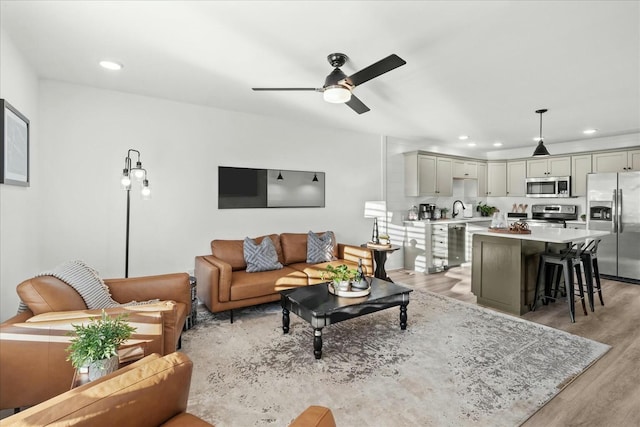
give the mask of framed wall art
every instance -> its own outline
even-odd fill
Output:
[[[30,127],[29,120],[4,99],[0,99],[0,105],[2,108],[2,115],[0,119],[0,183],[23,186],[29,186],[29,141]]]

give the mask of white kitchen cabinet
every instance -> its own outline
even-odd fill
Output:
[[[571,176],[571,157],[566,157],[551,157],[528,160],[526,161],[527,167],[527,177],[537,177],[560,176]]]
[[[640,150],[633,150],[627,152],[627,170],[636,171],[640,171]]]
[[[439,157],[423,154],[416,152],[405,153],[405,195],[413,197],[424,196],[452,196],[452,159],[445,157]]]
[[[586,196],[586,175],[592,171],[592,157],[589,153],[588,155],[583,155],[571,156],[571,174],[572,196]]]
[[[478,163],[476,162],[464,160],[454,159],[452,164],[453,170],[453,178],[468,179],[476,179],[478,175],[477,172],[478,167]]]
[[[506,162],[489,162],[487,165],[487,191],[485,195],[495,197],[503,197],[507,195],[507,187],[506,183],[507,179],[507,166]],[[477,196],[482,197],[481,192]]]
[[[640,150],[630,150],[626,151],[618,151],[598,153],[593,153],[592,158],[593,172],[615,172],[636,171],[640,170]]]
[[[478,162],[477,165],[477,184],[478,188],[477,197],[487,197],[487,164]]]
[[[436,157],[413,152],[411,153],[405,153],[405,195],[411,197],[435,195],[436,191]]]
[[[436,157],[436,188],[435,192],[437,196],[452,196],[453,191],[452,168],[452,159],[444,157]]]
[[[511,161],[507,162],[507,196],[512,197],[521,196],[525,196],[526,161]]]

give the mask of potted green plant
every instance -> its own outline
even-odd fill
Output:
[[[447,214],[449,210],[449,209],[445,207],[446,208],[441,208],[441,217],[442,219],[446,219],[447,218]]]
[[[491,206],[480,201],[476,208],[477,211],[481,213],[481,216],[489,216],[493,215],[494,211],[495,212],[499,210],[494,206]]]
[[[337,266],[328,265],[326,269],[321,273],[322,280],[330,280],[335,292],[338,290],[345,291],[349,290],[349,286],[351,281],[356,277],[357,273],[356,269],[351,269],[346,265],[342,264]]]
[[[89,380],[92,380],[118,369],[118,347],[129,338],[136,329],[126,322],[127,314],[122,314],[110,318],[103,309],[100,318],[92,318],[85,324],[71,325],[75,329],[68,335],[75,335],[67,349],[68,355],[67,360],[71,362],[74,368],[80,370],[88,367]]]

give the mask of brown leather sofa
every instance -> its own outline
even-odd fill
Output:
[[[72,287],[52,276],[39,276],[23,282],[16,288],[20,298],[30,308],[0,324],[0,409],[25,407],[40,403],[69,389],[74,372],[66,351],[72,337],[67,334],[74,329],[70,325],[88,322],[89,318],[99,316],[102,310],[88,310],[82,298]],[[168,354],[176,351],[187,314],[191,309],[191,291],[188,273],[180,273],[134,278],[105,280],[113,299],[121,303],[159,299],[160,303],[107,309],[109,316],[124,312],[128,313],[128,320],[137,330],[125,346],[139,346],[145,355],[153,353]]]
[[[278,270],[251,273],[247,273],[243,250],[243,240],[212,240],[211,245],[212,255],[196,256],[195,261],[195,275],[197,282],[197,291],[199,299],[212,312],[218,312],[280,300],[279,291],[290,288],[315,284],[323,282],[321,274],[328,265],[346,264],[351,268],[356,268],[361,258],[365,274],[372,275],[374,270],[372,253],[370,249],[339,243],[334,246],[334,256],[337,260],[316,264],[307,264],[307,233],[283,233],[269,235],[276,249],[279,261],[284,267]],[[265,236],[253,239],[259,244]]]
[[[43,426],[56,425],[97,427],[126,426],[146,427],[157,426],[212,426],[212,424],[186,412],[193,364],[191,360],[183,353],[173,353],[162,357],[156,353],[99,379],[65,392],[42,403],[2,420],[2,426]],[[329,409],[312,405],[289,426],[294,427],[335,427],[335,422]]]

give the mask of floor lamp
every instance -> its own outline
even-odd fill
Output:
[[[143,200],[148,200],[151,193],[146,169],[142,168],[142,164],[140,158],[140,151],[133,149],[129,149],[125,158],[125,167],[124,167],[121,179],[121,184],[124,190],[126,190],[126,198],[127,202],[126,207],[126,237],[125,260],[125,278],[128,277],[129,251],[130,210],[130,194],[132,183],[132,178],[142,183],[141,190],[141,196]],[[137,154],[137,159],[135,167],[132,166],[132,153]]]

